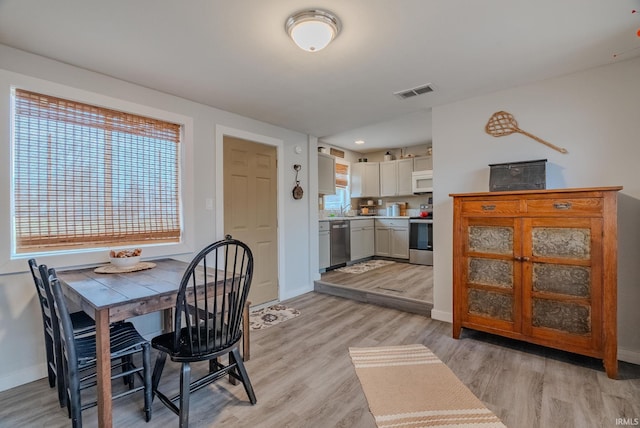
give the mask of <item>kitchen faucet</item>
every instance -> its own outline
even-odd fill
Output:
[[[345,212],[351,207],[351,204],[347,204],[344,206],[340,206],[340,216],[343,217],[345,216]]]

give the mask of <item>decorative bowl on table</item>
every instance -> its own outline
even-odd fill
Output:
[[[110,260],[111,264],[119,268],[128,268],[132,267],[136,265],[140,262],[141,249],[130,250],[110,251]]]

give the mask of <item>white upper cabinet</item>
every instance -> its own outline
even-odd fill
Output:
[[[380,162],[380,196],[384,197],[387,196],[397,196],[397,170],[398,170],[396,161],[386,161],[384,162]]]
[[[380,196],[403,196],[412,194],[412,180],[411,175],[414,169],[414,158],[407,158],[398,160],[380,162]]]
[[[412,194],[412,173],[414,170],[414,159],[409,158],[405,159],[397,160],[397,193],[399,196],[410,195]]]
[[[351,197],[378,197],[379,195],[380,178],[379,163],[375,162],[359,162],[351,164]]]
[[[324,195],[336,194],[336,189],[335,185],[336,181],[336,165],[335,158],[330,155],[322,153],[318,153],[318,193]]]
[[[433,165],[432,156],[420,156],[422,157],[417,157],[413,158],[413,170],[416,171],[432,170],[433,169]]]

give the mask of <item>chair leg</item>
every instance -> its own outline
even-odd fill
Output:
[[[180,402],[179,411],[179,428],[188,428],[189,412],[190,384],[190,379],[191,369],[189,363],[183,363],[181,372],[180,381],[180,396],[179,400]]]
[[[167,354],[162,352],[157,357],[153,372],[152,379],[152,401],[155,396],[166,361]]]
[[[144,386],[144,401],[145,421],[148,422],[151,420],[152,412],[152,386],[151,363],[151,354],[149,342],[142,345],[143,368]]]
[[[256,404],[257,400],[251,383],[242,358],[239,353],[239,349],[236,347],[230,352],[229,357],[236,364],[236,368],[238,373],[241,378],[246,392],[250,400],[251,404]]]
[[[50,335],[45,331],[45,348],[47,361],[48,375],[49,386],[52,388],[56,385],[56,380],[57,374],[56,363],[54,354],[54,350],[53,341]]]
[[[122,373],[124,373],[132,368],[132,356],[130,355],[126,355],[121,358],[121,361]],[[123,376],[123,380],[124,384],[128,386],[130,390],[134,388],[134,377],[133,375],[129,375],[127,376]]]
[[[70,388],[70,395],[68,403],[67,403],[69,411],[70,416],[72,420],[72,428],[82,428],[82,418],[81,411],[82,413],[80,385],[78,377],[80,375],[76,372],[73,373],[68,376],[73,377],[73,378],[69,380]]]

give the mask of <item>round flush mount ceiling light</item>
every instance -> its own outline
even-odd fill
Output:
[[[298,46],[302,49],[309,52],[316,52],[321,50],[327,46],[338,34],[341,28],[340,20],[332,13],[328,11],[319,9],[310,9],[298,12],[291,16],[286,20],[285,27],[287,33]]]

